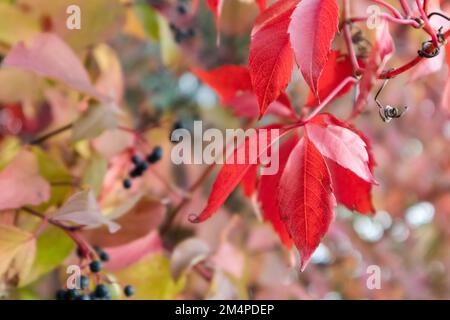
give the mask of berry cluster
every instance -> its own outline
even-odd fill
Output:
[[[176,24],[171,23],[170,26],[170,28],[174,35],[175,41],[175,42],[180,43],[186,40],[193,38],[195,35],[195,31],[193,28],[189,28],[186,30],[182,30],[175,25]]]
[[[112,293],[110,287],[106,284],[99,281],[98,273],[102,271],[102,263],[110,260],[108,255],[101,247],[94,247],[96,254],[100,260],[94,260],[89,263],[89,275],[81,275],[79,279],[79,288],[61,289],[57,290],[55,295],[57,300],[112,300]],[[127,285],[123,288],[123,292],[126,297],[130,297],[134,295],[135,291],[131,285]],[[95,287],[91,286],[90,276],[94,276],[97,281]],[[84,258],[82,252],[78,248],[77,253],[80,258]]]
[[[123,187],[128,190],[132,185],[131,180],[138,177],[142,176],[147,169],[148,169],[150,164],[153,164],[157,162],[162,158],[163,152],[162,147],[158,146],[153,149],[153,150],[146,158],[145,160],[141,159],[138,155],[133,155],[131,160],[134,166],[129,173],[129,177],[123,181]]]

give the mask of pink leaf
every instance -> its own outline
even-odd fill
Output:
[[[62,40],[57,35],[49,33],[43,33],[36,36],[29,47],[23,42],[17,43],[11,50],[5,58],[3,64],[6,66],[15,67],[31,71],[39,75],[61,81],[71,87],[94,97],[103,102],[109,102],[108,98],[97,91],[92,84],[86,70],[72,49]]]
[[[339,15],[336,0],[301,0],[292,14],[289,29],[290,39],[297,63],[304,78],[312,91],[317,95],[318,89],[318,82],[323,69],[327,61],[331,43],[335,34],[338,30]]]
[[[138,261],[142,258],[150,254],[155,253],[162,251],[163,247],[162,242],[159,235],[157,231],[152,231],[147,235],[141,238],[126,244],[114,247],[107,247],[103,249],[110,255],[110,260],[106,263],[105,267],[109,270],[114,271],[126,268],[127,267]]]
[[[387,21],[383,20],[382,20],[380,25],[377,27],[376,38],[377,42],[379,46],[379,54],[381,61],[387,62],[386,61],[391,57],[395,50],[394,45],[394,43],[391,35],[389,31],[389,25]]]
[[[0,194],[0,210],[19,208],[26,205],[38,205],[49,200],[50,196],[50,184],[40,176],[39,173],[38,163],[33,153],[26,151],[21,151],[14,159],[4,170],[0,172],[0,190],[2,190]]]

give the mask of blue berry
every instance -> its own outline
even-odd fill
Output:
[[[147,158],[147,162],[148,162],[151,164],[158,162],[161,159],[163,155],[163,149],[159,146],[158,146],[154,148],[151,154],[149,154]]]
[[[67,293],[64,289],[60,289],[56,291],[55,298],[58,300],[66,300],[67,298]]]
[[[110,296],[110,292],[106,285],[102,284],[100,284],[96,286],[95,291],[95,296],[99,298],[106,298]]]
[[[84,290],[88,288],[90,283],[90,281],[88,277],[83,275],[80,278],[80,288]]]
[[[90,271],[96,273],[100,271],[101,271],[102,267],[102,265],[100,261],[92,261],[89,265]]]
[[[124,289],[124,293],[126,297],[130,297],[134,295],[135,294],[135,290],[133,286],[129,285],[126,285]]]
[[[123,186],[126,190],[127,189],[131,188],[132,184],[130,180],[129,179],[125,179],[123,182]]]

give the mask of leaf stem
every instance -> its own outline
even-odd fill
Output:
[[[406,19],[402,18],[400,19],[393,16],[387,13],[382,12],[384,13],[380,13],[379,17],[384,20],[390,22],[402,25],[409,25],[415,28],[420,28],[421,25],[415,20],[411,19]],[[368,21],[366,20],[370,17],[366,16],[363,16],[359,17],[352,17],[347,20],[349,23]]]
[[[416,0],[416,3],[420,14],[422,19],[424,22],[424,29],[431,37],[433,43],[437,48],[439,45],[439,41],[437,36],[429,21],[426,13],[420,2],[420,0]]]
[[[407,18],[408,17],[412,17],[412,10],[407,0],[399,0],[404,12]]]
[[[358,82],[358,80],[351,76],[344,79],[321,103],[307,118],[305,121],[306,122],[310,120],[318,114],[323,108],[327,106],[327,105],[343,88],[349,84],[353,84],[357,82]]]
[[[396,18],[401,19],[403,18],[400,12],[394,7],[388,3],[382,0],[371,0],[371,1],[376,3],[384,7],[392,13]]]
[[[382,72],[380,76],[377,78],[382,79],[390,79],[395,77],[407,71],[415,66],[423,60],[424,58],[420,56],[416,56],[415,58],[404,65],[400,67]],[[432,52],[437,48],[435,45],[432,45],[426,50],[431,53]],[[450,37],[450,30],[446,31],[443,36],[445,40],[446,39]]]
[[[344,11],[344,20],[345,22],[343,28],[345,42],[347,49],[348,53],[350,57],[353,69],[353,74],[357,76],[361,74],[361,69],[358,62],[353,44],[351,32],[349,23],[346,22],[348,18],[350,13],[349,0],[345,0],[343,1]]]
[[[66,131],[71,129],[73,127],[73,123],[71,123],[67,125],[50,132],[30,142],[31,145],[35,145],[40,144],[44,142],[50,138]]]

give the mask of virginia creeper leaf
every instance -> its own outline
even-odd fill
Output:
[[[289,81],[290,81],[293,67],[293,55],[287,31],[289,23],[289,17],[292,12],[297,1],[287,0],[281,0],[261,14],[258,25],[253,29],[250,49],[248,67],[253,88],[258,100],[260,111],[260,116],[264,115],[270,103],[276,100],[286,88]],[[267,15],[266,11],[274,13]],[[261,21],[261,16],[267,20]],[[284,10],[279,10],[281,5]]]
[[[295,56],[296,61],[305,80],[312,91],[317,95],[319,78],[327,61],[331,43],[335,34],[338,30],[339,15],[336,0],[301,0],[292,14],[289,29],[290,40]]]
[[[333,218],[333,209],[335,205],[335,199],[332,193],[331,178],[323,156],[306,135],[294,148],[289,157],[280,180],[278,194],[279,207],[281,212],[281,216],[294,243],[301,255],[301,270],[304,270],[312,254],[319,244],[322,238],[326,233]]]

